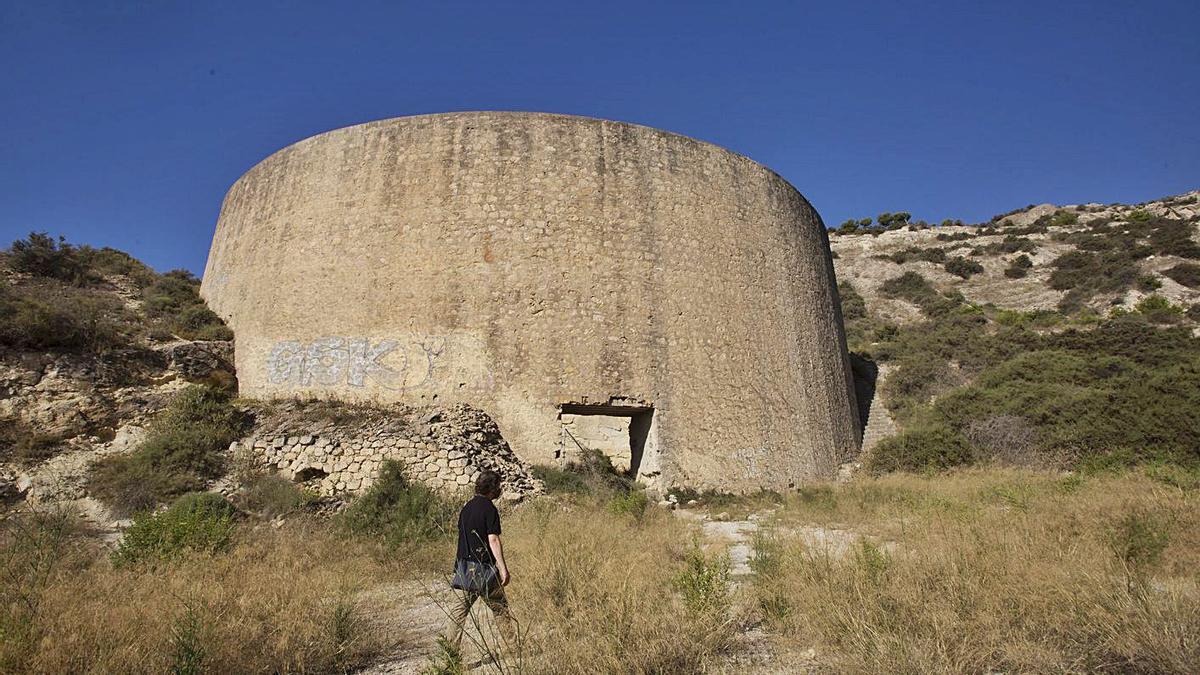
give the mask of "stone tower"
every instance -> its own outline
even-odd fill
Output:
[[[236,358],[242,395],[261,397],[315,396],[418,403],[470,402],[492,414],[515,451],[529,462],[552,463],[593,447],[648,484],[740,491],[786,487],[805,478],[828,477],[858,446],[858,421],[826,232],[817,213],[789,182],[745,157],[704,142],[642,126],[553,114],[481,112],[395,118],[327,132],[291,145],[262,161],[233,184],[224,202],[203,281],[202,294],[236,332]]]

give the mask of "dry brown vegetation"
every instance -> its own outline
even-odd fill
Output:
[[[1085,478],[995,469],[924,477],[897,474],[836,487],[812,487],[789,498],[775,533],[756,542],[756,589],[764,615],[785,645],[817,648],[835,670],[861,672],[1195,672],[1200,665],[1200,518],[1196,494],[1135,474]],[[787,532],[799,522],[864,530],[873,534],[838,557]]]
[[[718,544],[701,542],[697,526],[662,509],[629,509],[621,492],[601,489],[540,498],[505,514],[505,541],[515,578],[508,590],[520,637],[501,646],[488,621],[467,630],[467,653],[496,655],[483,671],[548,673],[641,672],[695,673],[728,670],[738,647],[738,630],[757,615],[763,619],[780,662],[814,647],[821,666],[836,672],[1196,672],[1200,659],[1200,517],[1197,484],[1155,468],[1087,477],[991,467],[927,476],[899,474],[808,486],[769,500],[753,495],[746,504],[774,514],[752,562],[754,574],[740,590],[729,587],[729,566]],[[10,518],[5,525],[0,586],[0,672],[338,672],[388,657],[399,647],[430,646],[444,627],[444,614],[427,603],[448,601],[440,582],[453,548],[447,537],[401,542],[345,533],[335,520],[319,519],[300,510],[281,529],[243,514],[229,547],[114,567],[106,547],[63,516]],[[815,547],[798,534],[805,525],[867,535],[841,552]],[[434,585],[433,601],[401,589]],[[741,510],[737,498],[720,499],[719,510]],[[382,615],[408,617],[391,623],[376,620]]]
[[[7,524],[4,577],[0,584],[4,605],[0,620],[0,672],[82,673],[243,672],[330,672],[344,669],[388,648],[390,642],[404,637],[373,632],[363,621],[355,593],[397,575],[395,566],[385,565],[368,546],[335,538],[324,525],[303,520],[281,530],[265,528],[242,532],[236,545],[219,555],[195,554],[165,565],[115,567],[93,539],[69,527],[58,531],[65,516],[53,515]]]
[[[641,517],[615,514],[601,503],[546,500],[522,510],[506,525],[516,583],[511,592],[513,611],[522,628],[521,650],[509,654],[506,661],[528,672],[561,673],[587,673],[702,672],[715,663],[735,634],[735,620],[727,585],[726,560],[699,548],[692,531],[666,511],[650,510]]]

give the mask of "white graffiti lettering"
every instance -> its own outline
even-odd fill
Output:
[[[368,378],[386,386],[393,384],[402,378],[402,372],[382,363],[382,359],[396,349],[398,343],[394,340],[382,340],[372,346],[367,338],[331,336],[314,340],[306,345],[296,341],[283,341],[275,345],[268,359],[267,367],[270,383],[278,385],[319,385],[330,386],[344,383],[357,387],[364,387]]]

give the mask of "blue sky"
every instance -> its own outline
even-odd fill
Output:
[[[244,171],[278,148],[324,130],[380,118],[456,110],[535,110],[587,115],[652,125],[723,145],[774,168],[810,199],[828,223],[901,209],[932,222],[951,217],[974,221],[1033,202],[1139,201],[1200,188],[1200,2],[650,2],[216,2],[0,1],[0,242],[37,230],[66,235],[70,241],[123,248],[162,270],[179,267],[201,272],[224,192]]]

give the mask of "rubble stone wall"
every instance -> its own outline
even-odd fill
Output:
[[[402,463],[407,477],[443,493],[470,492],[479,473],[486,469],[501,473],[505,494],[511,498],[541,492],[541,483],[532,477],[527,466],[514,455],[489,417],[466,406],[457,406],[447,411],[428,413],[422,421],[400,418],[375,420],[364,423],[298,423],[293,419],[282,421],[268,419],[257,427],[251,436],[233,444],[232,453],[296,482],[307,484],[323,496],[347,496],[365,490],[377,479],[382,462],[389,459]]]

